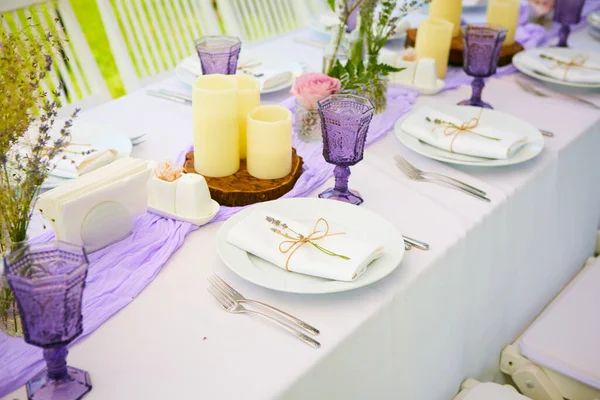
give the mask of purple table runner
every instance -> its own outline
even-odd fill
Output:
[[[84,332],[76,341],[83,339],[130,302],[153,280],[170,257],[182,244],[187,234],[199,228],[189,223],[166,219],[152,214],[146,214],[136,219],[134,223],[133,234],[121,241],[89,255],[90,265],[83,298],[83,317]],[[41,349],[27,344],[20,338],[12,338],[0,332],[0,397],[19,388],[45,367]],[[285,197],[298,197],[305,196],[322,184],[333,175],[333,166],[324,161],[320,143],[306,143],[294,138],[293,144],[304,161],[303,173],[293,189]],[[409,111],[417,96],[415,92],[397,88],[391,88],[388,93],[388,106],[386,112],[375,117],[372,121],[366,144],[372,143],[382,138],[392,127],[398,117]],[[214,221],[223,221],[243,208],[222,207]],[[32,240],[32,242],[43,242],[52,240],[55,236],[49,232]],[[294,101],[291,97],[282,104],[291,109]]]

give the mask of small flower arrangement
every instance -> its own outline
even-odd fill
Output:
[[[319,140],[321,137],[321,127],[320,118],[318,112],[318,100],[323,98],[340,90],[341,86],[340,80],[331,77],[322,73],[305,73],[297,78],[292,87],[290,93],[296,96],[295,117],[295,131],[300,139],[306,141]]]
[[[311,109],[317,108],[317,101],[340,90],[341,86],[340,80],[321,73],[312,72],[303,74],[296,79],[290,92],[292,95],[296,95],[301,104],[306,108]]]
[[[181,177],[183,171],[182,167],[173,164],[171,160],[167,160],[158,164],[154,171],[154,175],[159,179],[168,182],[173,182]]]
[[[554,8],[555,4],[555,0],[528,0],[529,7],[533,12],[536,18],[542,17],[550,13]]]
[[[53,61],[49,54],[64,54],[61,50],[63,42],[59,30],[52,25],[46,35],[39,35],[40,29],[28,18],[29,24],[15,34],[2,30],[0,34],[0,205],[0,252],[13,251],[26,244],[28,226],[34,209],[35,200],[42,184],[54,167],[54,163],[70,143],[70,127],[79,110],[73,113],[56,135],[51,134],[61,103],[62,85],[56,85],[50,77]],[[13,335],[22,335],[14,296],[7,284],[0,284],[0,328]],[[50,92],[44,91],[44,85],[49,88]]]

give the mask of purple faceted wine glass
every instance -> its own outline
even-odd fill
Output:
[[[208,35],[195,40],[195,44],[198,55],[200,59],[203,75],[214,74],[234,75],[237,71],[237,64],[241,46],[241,42],[239,38],[225,35]]]
[[[561,24],[561,28],[559,32],[559,41],[557,45],[559,47],[568,47],[567,42],[571,30],[570,26],[580,22],[583,8],[585,0],[556,0],[554,15],[554,21],[555,21]]]
[[[9,254],[4,260],[6,278],[16,298],[22,322],[25,342],[43,348],[43,354],[47,368],[29,381],[26,386],[29,400],[78,400],[92,389],[89,374],[85,371],[71,367],[66,364],[67,351],[66,346],[83,332],[81,308],[83,291],[88,268],[88,262],[85,250],[81,247],[62,242],[50,242],[46,243],[27,245]]]
[[[463,67],[464,71],[470,76],[474,77],[472,84],[472,97],[468,100],[462,101],[457,104],[462,105],[468,105],[492,109],[492,106],[481,99],[482,92],[485,85],[484,78],[494,75],[496,72],[502,44],[506,36],[507,30],[499,25],[487,24],[481,24],[477,25],[467,25],[461,29],[464,41],[464,47],[463,56],[464,60]]]
[[[359,193],[348,188],[348,179],[350,175],[350,166],[355,165],[362,160],[368,129],[374,110],[373,104],[367,98],[351,94],[333,94],[321,99],[318,103],[323,139],[323,156],[327,162],[336,165],[334,170],[335,182],[335,187],[327,190],[319,195],[320,198],[332,199],[346,202],[357,205],[361,204],[363,200]]]

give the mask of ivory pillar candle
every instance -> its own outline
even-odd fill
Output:
[[[194,83],[192,97],[194,144],[194,167],[197,173],[210,177],[221,177],[231,175],[238,171],[240,164],[239,139],[238,90],[236,79],[232,76],[216,74],[199,76]]]
[[[246,140],[247,122],[248,114],[260,105],[260,82],[255,78],[248,75],[234,75],[238,85],[238,105],[239,127],[239,151],[241,159],[245,159],[247,151],[247,138]]]
[[[462,7],[462,0],[433,0],[429,5],[429,19],[441,19],[453,24],[452,37],[456,37],[460,35],[460,31]]]
[[[250,175],[260,179],[278,179],[290,175],[292,163],[292,114],[287,108],[279,106],[260,106],[249,114],[247,128],[247,168]]]
[[[518,23],[520,7],[520,0],[489,0],[487,10],[486,18],[488,24],[493,24],[500,25],[508,30],[503,45],[505,46],[514,44],[516,31]]]
[[[422,21],[419,26],[417,32],[415,48],[418,59],[429,58],[434,58],[437,70],[437,78],[442,79],[445,77],[447,69],[452,39],[453,28],[453,24],[447,21],[440,19],[434,19],[430,18]]]

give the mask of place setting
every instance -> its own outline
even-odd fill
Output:
[[[431,348],[437,332],[447,329],[448,347],[499,350],[536,314],[573,269],[572,259],[583,260],[593,249],[587,234],[596,233],[594,208],[600,193],[593,188],[598,169],[593,146],[599,145],[584,114],[568,133],[558,116],[548,114],[546,130],[527,121],[540,116],[543,98],[562,98],[565,112],[598,109],[595,98],[555,91],[549,84],[592,92],[600,87],[600,55],[595,48],[572,48],[582,34],[600,35],[599,7],[585,0],[554,0],[551,30],[527,19],[532,6],[517,0],[335,0],[317,6],[302,2],[204,2],[128,8],[124,19],[118,4],[98,2],[98,10],[114,66],[96,69],[99,50],[74,52],[90,35],[69,23],[73,1],[59,0],[60,8],[45,4],[37,17],[60,15],[52,26],[31,24],[14,34],[12,15],[0,33],[0,115],[0,202],[0,350],[9,368],[0,368],[0,397],[63,400],[98,397],[131,398],[147,389],[160,397],[177,383],[177,398],[187,389],[177,379],[189,381],[189,371],[204,378],[186,395],[261,398],[315,398],[314,375],[332,387],[317,388],[324,398],[348,378],[366,385],[349,385],[357,398],[451,398],[461,382],[427,385],[425,369],[432,363],[411,361]],[[140,50],[147,61],[161,63],[190,90],[174,92],[172,77],[144,88],[125,67],[139,64]],[[124,98],[79,115],[78,104],[96,89]],[[303,33],[327,37],[320,52],[292,45]],[[440,355],[491,370],[492,364],[438,348]],[[400,360],[414,366],[414,374],[388,383]],[[556,268],[546,285],[526,286],[543,268]],[[115,128],[125,120],[143,123],[144,131],[123,132]],[[273,390],[245,384],[260,381],[258,370],[271,375]],[[527,364],[519,353],[502,365],[503,371]],[[176,119],[164,100],[188,106]],[[470,91],[464,98],[443,94],[460,86]],[[488,320],[491,308],[514,320]],[[75,110],[68,119],[57,118],[64,104]],[[516,293],[513,302],[499,301],[508,288]],[[158,372],[166,359],[171,372],[156,380]],[[540,157],[547,144],[559,157]],[[484,330],[498,333],[492,340],[479,338]],[[428,14],[411,28],[413,13]],[[128,361],[115,370],[115,354]],[[469,376],[461,365],[452,378]],[[103,82],[111,67],[119,75]],[[468,381],[460,388],[467,391],[478,385]],[[7,12],[21,16],[20,4]],[[442,375],[442,365],[433,367],[434,376]],[[127,332],[116,343],[113,332]],[[534,240],[547,245],[529,249]],[[20,53],[27,37],[27,56]]]
[[[263,54],[254,56],[251,50],[241,51],[241,43],[238,38],[225,35],[216,36],[212,35],[197,39],[195,43],[197,54],[184,59],[175,69],[176,76],[183,82],[191,86],[200,75],[214,73],[221,70],[223,62],[227,66],[229,75],[234,73],[255,77],[259,82],[261,95],[288,89],[292,85],[294,78],[303,73],[303,66],[297,62],[279,60],[275,55],[268,55]]]

